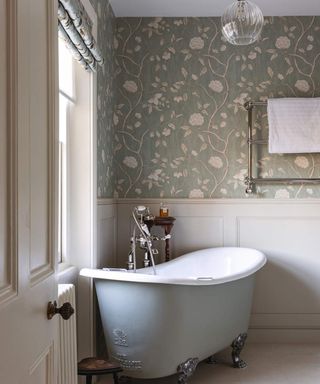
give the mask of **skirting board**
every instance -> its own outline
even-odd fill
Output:
[[[275,344],[279,343],[298,344],[320,344],[320,330],[304,329],[284,329],[286,328],[278,329],[253,329],[249,328],[247,343],[264,343]]]

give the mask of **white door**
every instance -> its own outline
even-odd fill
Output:
[[[55,0],[0,0],[0,383],[13,384],[55,384],[57,375],[57,336],[58,320],[56,315],[51,321],[46,317],[47,303],[57,298],[56,267],[56,165],[57,132],[56,125],[56,63],[57,21]]]

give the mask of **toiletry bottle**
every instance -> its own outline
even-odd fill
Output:
[[[161,202],[160,205],[160,217],[168,217],[169,215],[169,211],[168,207],[166,203]]]

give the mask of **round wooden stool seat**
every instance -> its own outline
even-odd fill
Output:
[[[92,380],[92,376],[97,375],[102,375],[111,374],[113,375],[114,383],[118,384],[118,378],[117,373],[122,372],[121,366],[117,363],[94,357],[89,357],[91,358],[86,358],[82,360],[78,363],[78,375],[86,376],[86,384],[91,384]]]

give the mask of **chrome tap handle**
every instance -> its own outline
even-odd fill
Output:
[[[128,263],[127,261],[128,270],[133,270],[135,268],[134,257],[133,259],[133,254],[131,251],[128,255]]]
[[[141,223],[141,227],[145,234],[149,237],[150,237],[150,233],[148,227],[144,222],[142,225]]]
[[[152,234],[151,239],[151,240],[160,241],[164,241],[168,239],[171,239],[171,234],[169,234],[162,237],[156,236],[154,236]]]
[[[132,213],[132,217],[134,221],[135,227],[139,230],[140,234],[136,237],[134,231],[133,233],[131,245],[131,249],[133,253],[133,258],[134,270],[136,270],[136,262],[135,245],[138,244],[140,248],[145,250],[145,254],[144,265],[149,266],[151,261],[154,274],[156,275],[156,271],[152,248],[152,237],[148,227],[144,220],[148,220],[152,219],[152,215],[148,207],[142,206],[138,206],[133,209]]]
[[[146,207],[144,206],[139,206],[135,207],[136,212],[141,215],[142,214],[146,211]]]
[[[150,265],[150,261],[148,251],[146,251],[144,255],[143,266],[145,267],[149,267]]]
[[[149,221],[154,220],[154,215],[150,212],[150,208],[148,207],[147,206],[145,212],[144,216],[144,220],[145,220]]]
[[[136,242],[139,243],[139,247],[141,248],[145,248],[146,246],[147,241],[146,240],[144,237],[141,236],[136,238]]]

